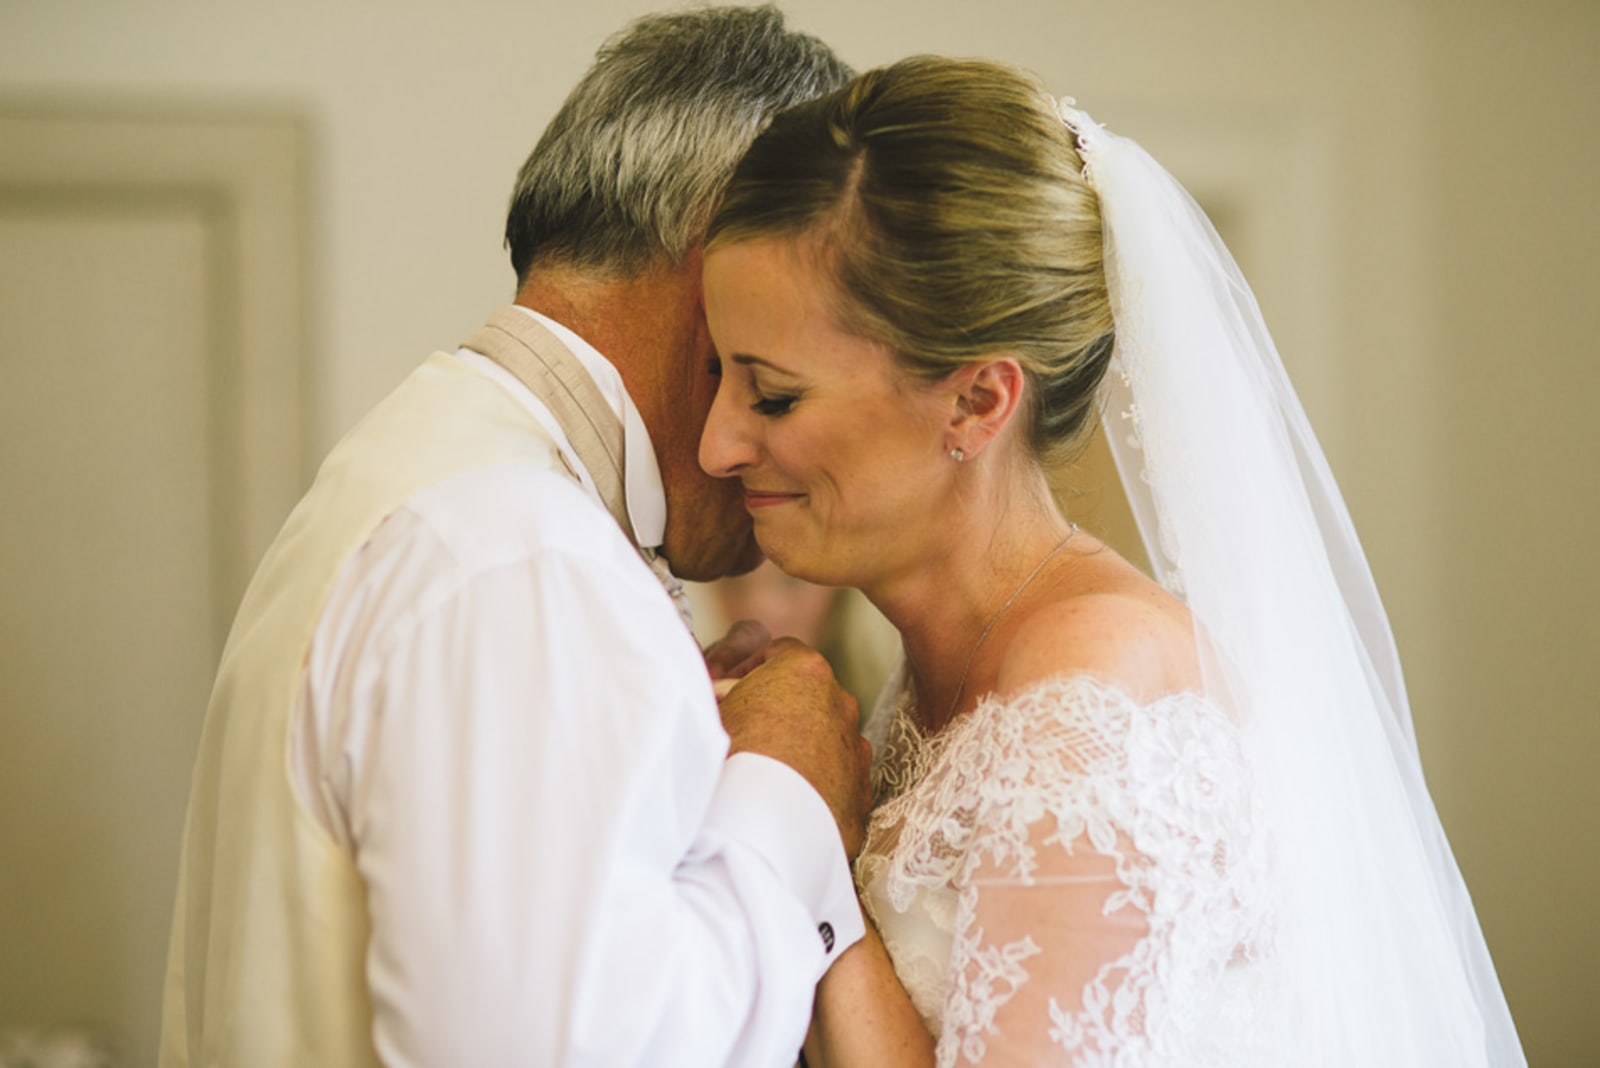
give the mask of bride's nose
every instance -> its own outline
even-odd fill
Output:
[[[732,399],[725,383],[717,390],[700,441],[698,455],[700,466],[713,477],[733,477],[755,463],[757,452],[749,424],[753,414]]]

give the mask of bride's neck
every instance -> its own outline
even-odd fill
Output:
[[[1036,501],[993,508],[960,508],[905,570],[863,590],[900,633],[906,650],[908,676],[925,730],[939,730],[955,710],[959,690],[960,707],[971,705],[979,694],[992,688],[1004,643],[1002,633],[1013,620],[995,618],[1032,572],[1069,534],[1071,526],[1055,507],[1046,486]],[[990,624],[995,626],[972,656],[981,636]],[[1019,606],[1005,610],[1007,617]]]

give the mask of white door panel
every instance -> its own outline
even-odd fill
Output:
[[[260,195],[263,173],[295,174],[295,138],[267,137],[243,153],[250,123],[114,120],[65,114],[9,116],[0,110],[0,534],[0,1032],[83,1030],[113,1050],[118,1064],[154,1063],[161,989],[191,764],[221,642],[248,571],[302,481],[297,380],[302,353],[252,327],[251,316],[273,315],[273,330],[299,333],[299,255],[272,262],[272,243],[251,244],[245,233],[275,226],[299,240],[298,187],[276,201]],[[285,437],[249,439],[259,427],[289,428]]]

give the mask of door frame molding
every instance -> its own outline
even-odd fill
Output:
[[[209,278],[212,358],[209,363],[211,465],[220,639],[252,571],[309,480],[309,322],[307,294],[309,129],[304,116],[290,110],[205,110],[91,101],[0,99],[0,204],[7,210],[125,211],[158,206],[181,209],[203,220],[214,265]]]

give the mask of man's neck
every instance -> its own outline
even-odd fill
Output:
[[[626,279],[589,274],[566,268],[535,268],[519,291],[515,302],[549,317],[574,331],[616,366],[632,396],[636,398],[653,387],[653,380],[668,354],[683,351],[693,345],[700,283],[697,257],[682,265],[652,268]]]

